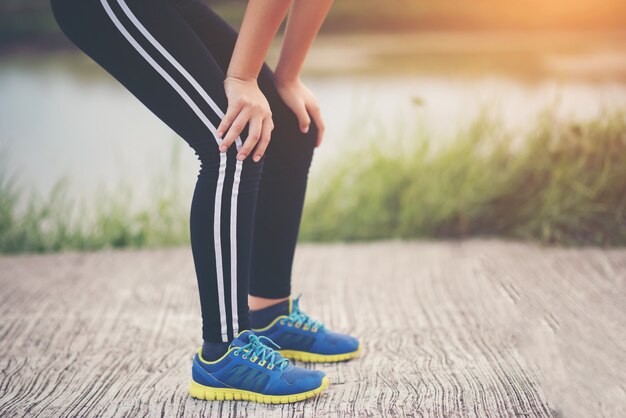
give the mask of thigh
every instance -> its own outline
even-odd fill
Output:
[[[61,28],[76,45],[118,80],[153,112],[192,146],[203,160],[220,160],[215,130],[228,104],[223,89],[224,75],[219,65],[169,0],[52,0],[53,11]]]

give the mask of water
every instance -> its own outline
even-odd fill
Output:
[[[604,108],[626,107],[626,65],[623,56],[604,51],[600,67],[594,64],[598,59],[598,52],[585,50],[577,54],[547,56],[546,62],[559,66],[556,71],[533,71],[532,78],[495,66],[478,71],[458,71],[459,52],[449,51],[426,69],[411,70],[411,62],[421,62],[419,52],[400,57],[407,65],[381,69],[372,63],[370,71],[361,71],[369,65],[357,60],[359,68],[351,68],[341,61],[332,66],[323,58],[312,56],[304,81],[318,96],[327,123],[327,134],[323,146],[317,150],[312,176],[319,175],[324,166],[337,158],[349,157],[350,150],[369,140],[386,141],[392,139],[411,140],[410,132],[415,129],[428,132],[434,141],[443,141],[467,125],[485,106],[496,115],[514,132],[523,132],[546,107],[557,106],[559,113],[577,119],[586,119],[598,114]],[[113,187],[121,181],[133,184],[139,201],[147,197],[156,173],[167,173],[175,146],[180,146],[180,177],[185,189],[191,190],[199,165],[191,149],[106,73],[81,55],[69,53],[56,53],[37,56],[10,56],[0,60],[0,151],[6,153],[9,172],[18,173],[22,187],[46,194],[61,177],[68,178],[71,194],[84,197],[96,192],[99,186]],[[334,41],[332,47],[321,42],[316,54],[324,56],[325,48],[347,48]],[[589,76],[589,68],[596,69],[602,77]],[[471,67],[476,57],[461,61]]]

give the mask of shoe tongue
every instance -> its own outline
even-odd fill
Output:
[[[289,314],[296,312],[300,313],[299,302],[301,295],[297,296],[295,299],[290,297],[290,303],[289,310]]]
[[[241,332],[240,332],[236,338],[231,342],[230,347],[241,347],[246,345],[249,343],[249,339],[250,335],[254,335],[253,331],[245,330]]]

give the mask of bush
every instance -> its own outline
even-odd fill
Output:
[[[623,112],[613,112],[586,123],[561,123],[548,111],[527,137],[519,142],[485,118],[479,118],[470,129],[439,151],[431,151],[426,139],[419,139],[409,150],[399,149],[394,153],[375,145],[350,156],[350,163],[342,163],[326,172],[307,204],[301,235],[304,240],[324,241],[333,240],[366,240],[386,238],[460,237],[490,235],[529,239],[566,244],[626,245],[626,119]]]

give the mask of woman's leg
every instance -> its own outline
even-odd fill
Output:
[[[300,309],[298,299],[284,300],[290,296],[292,263],[298,234],[309,170],[317,134],[316,126],[312,124],[307,134],[301,134],[296,116],[283,102],[275,87],[272,71],[265,64],[258,78],[259,86],[266,96],[272,109],[275,127],[270,144],[266,152],[256,211],[250,283],[250,322],[256,334],[268,337],[281,346],[283,355],[301,360],[327,362],[348,360],[357,356],[360,351],[359,341],[355,338],[330,331],[319,322],[311,318]],[[237,34],[230,26],[198,0],[178,0],[178,7],[182,15],[194,29],[224,71],[227,69],[236,40]]]
[[[316,127],[312,124],[308,134],[301,134],[296,116],[285,104],[276,90],[272,70],[265,64],[258,78],[258,84],[270,103],[275,126],[270,144],[264,157],[265,162],[261,179],[255,218],[249,293],[254,296],[270,299],[285,299],[290,295],[292,265],[302,212],[309,169],[313,154],[317,132]],[[227,70],[237,37],[236,31],[226,22],[199,0],[177,0],[177,7],[182,16],[194,30],[224,72]]]
[[[228,106],[223,87],[224,72],[205,45],[178,12],[170,0],[52,0],[53,11],[62,30],[81,49],[110,73],[162,120],[188,142],[198,155],[201,165],[191,209],[191,241],[198,282],[203,321],[203,337],[205,341],[224,342],[232,340],[239,330],[248,329],[247,300],[249,271],[251,258],[253,222],[262,163],[255,163],[249,158],[242,163],[236,161],[236,147],[231,147],[227,154],[220,154],[214,132]]]

